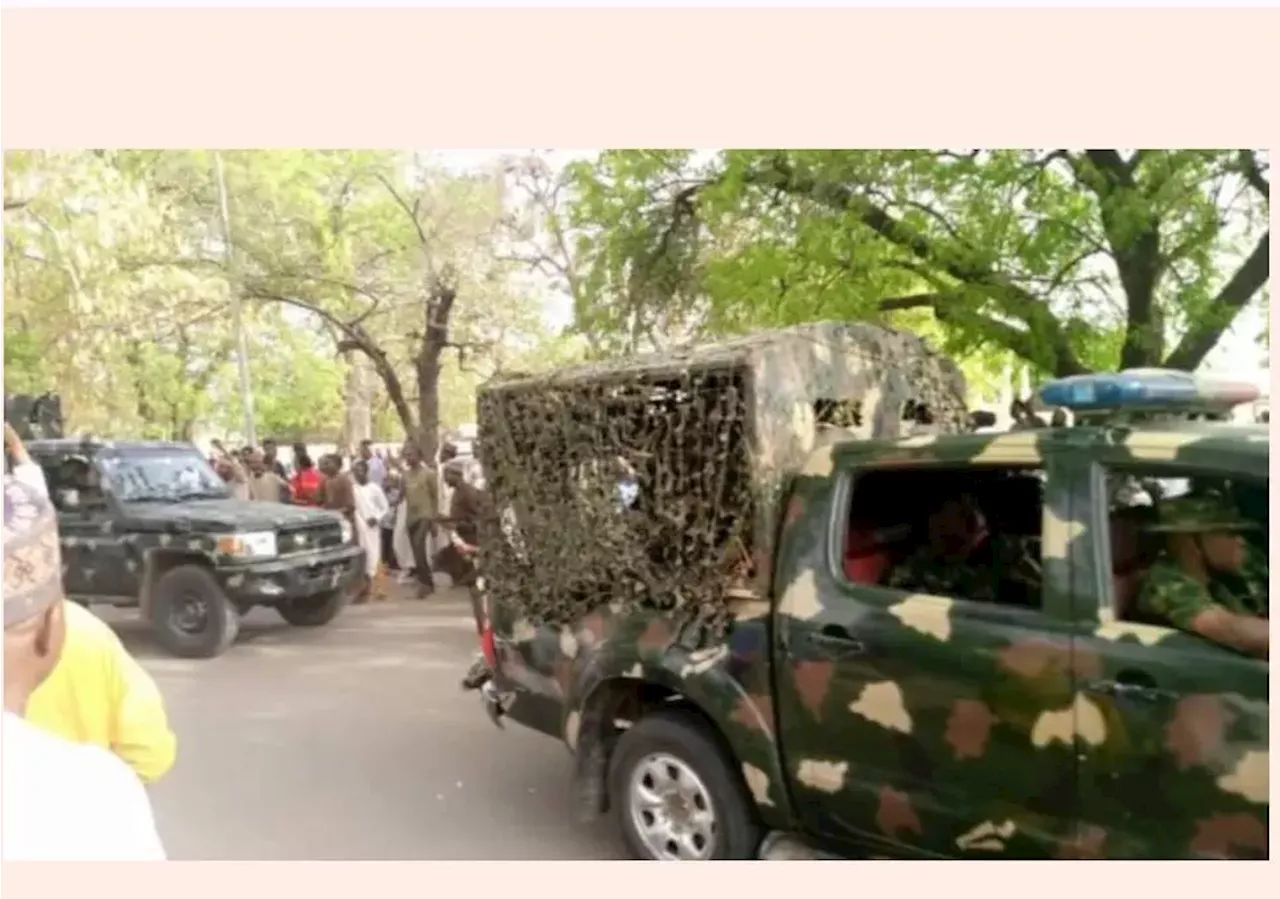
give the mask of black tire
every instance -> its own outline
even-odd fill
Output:
[[[629,784],[636,767],[649,755],[659,752],[673,756],[693,770],[708,792],[716,823],[716,833],[711,860],[755,860],[763,833],[741,779],[711,730],[697,714],[672,708],[646,715],[621,734],[616,743],[609,762],[608,785],[610,802],[631,858],[650,861],[656,857],[645,847],[633,820]]]
[[[303,627],[317,627],[324,626],[332,622],[347,603],[348,596],[346,591],[336,590],[327,592],[311,597],[284,601],[277,605],[277,610],[283,619],[292,626]]]
[[[208,569],[195,565],[182,565],[165,572],[156,583],[152,591],[150,606],[150,618],[158,642],[171,654],[183,658],[213,658],[225,652],[234,642],[239,632],[239,614]],[[189,606],[192,602],[202,604],[203,615],[192,613]]]

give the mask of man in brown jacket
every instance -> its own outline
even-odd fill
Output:
[[[449,545],[443,548],[437,556],[437,565],[450,576],[456,586],[470,586],[475,583],[476,573],[475,556],[478,550],[480,524],[487,510],[487,497],[484,492],[465,480],[465,464],[460,460],[454,459],[443,465],[443,479],[452,492],[448,517],[439,519],[440,524],[452,530],[453,534]]]
[[[354,527],[356,505],[354,484],[349,473],[343,471],[341,457],[336,454],[329,454],[321,458],[320,469],[325,479],[321,487],[321,498],[324,508],[342,513]]]

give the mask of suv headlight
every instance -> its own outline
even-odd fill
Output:
[[[351,523],[343,516],[340,522],[342,541],[345,544],[354,542],[354,531]]]
[[[217,541],[218,552],[225,555],[243,558],[255,558],[272,557],[278,555],[277,535],[271,531],[249,532],[229,534],[220,536]]]

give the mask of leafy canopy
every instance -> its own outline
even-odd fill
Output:
[[[1269,158],[1264,151],[975,150],[728,150],[705,155],[686,150],[618,151],[572,167],[573,201],[564,216],[575,235],[579,276],[586,284],[576,308],[578,326],[612,348],[630,349],[674,339],[822,319],[880,320],[934,332],[952,354],[998,366],[1016,359],[1047,375],[1150,365],[1195,369],[1244,306],[1262,295],[1269,276]]]

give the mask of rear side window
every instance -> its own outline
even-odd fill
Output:
[[[863,471],[855,476],[840,567],[847,582],[973,602],[1038,609],[1042,606],[1041,544],[1045,480],[1041,470],[1033,467],[968,466],[953,468],[899,468]]]

